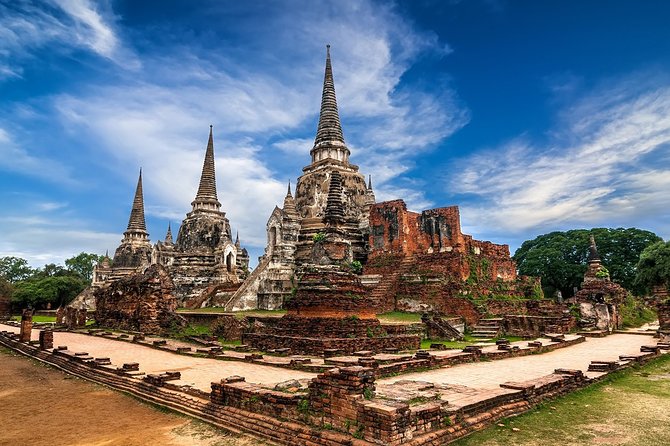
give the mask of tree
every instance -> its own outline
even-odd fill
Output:
[[[645,248],[640,257],[637,267],[636,284],[646,291],[650,291],[653,287],[665,285],[667,288],[670,284],[670,241],[667,242],[659,241]]]
[[[64,261],[68,270],[77,274],[87,281],[91,281],[93,274],[93,270],[96,265],[104,259],[104,257],[96,254],[81,252],[80,254]]]
[[[11,256],[0,257],[0,276],[6,279],[10,283],[15,283],[24,280],[33,275],[35,271],[30,267],[25,259]]]
[[[609,270],[611,279],[637,294],[641,294],[645,290],[635,282],[636,266],[641,253],[648,246],[663,239],[651,232],[634,228],[595,228],[590,230],[582,229],[545,234],[523,243],[513,256],[520,274],[532,276],[540,276],[545,294],[549,297],[559,290],[565,298],[574,295],[573,289],[581,284],[587,263],[589,243],[589,236],[593,233],[603,265]]]
[[[64,306],[71,302],[86,286],[85,280],[75,275],[62,275],[58,276],[34,277],[16,284],[11,301],[19,307],[25,307],[30,306],[38,308],[45,307],[51,303],[52,307]]]

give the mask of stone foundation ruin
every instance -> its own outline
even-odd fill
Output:
[[[183,324],[181,320],[175,312],[177,305],[177,300],[173,294],[174,285],[166,269],[160,265],[152,265],[142,274],[133,275],[119,279],[95,292],[96,300],[96,310],[95,317],[98,325],[110,328],[148,333],[160,333]]]

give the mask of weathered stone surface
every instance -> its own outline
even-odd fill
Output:
[[[137,274],[120,279],[107,286],[96,291],[96,320],[101,326],[119,329],[138,331],[145,333],[159,333],[179,321],[175,313],[177,306],[177,299],[172,295],[173,287],[172,282],[165,268],[159,265],[152,265],[142,274]]]
[[[212,130],[211,126],[199,187],[191,209],[181,224],[176,242],[173,243],[171,225],[164,239],[151,246],[144,221],[144,213],[141,172],[139,178],[128,227],[123,239],[116,251],[112,263],[106,258],[95,268],[92,286],[95,289],[141,271],[149,265],[161,265],[166,268],[174,283],[174,294],[182,306],[187,303],[194,308],[209,304],[218,299],[227,301],[248,273],[249,256],[247,251],[240,246],[239,237],[233,242],[230,224],[217,198]],[[222,295],[212,292],[213,288],[225,284],[235,286]],[[80,305],[88,305],[91,301],[82,296]]]
[[[20,329],[19,338],[19,342],[30,342],[33,323],[33,311],[30,309],[24,309],[22,313]]]
[[[602,265],[593,235],[591,239],[588,264],[580,290],[576,293],[573,300],[579,304],[581,316],[579,323],[582,328],[604,330],[610,332],[621,327],[622,319],[618,308],[624,301],[627,291],[617,283],[611,281],[607,269]]]
[[[10,298],[8,295],[4,295],[0,294],[0,320],[6,320],[10,318],[11,316],[11,305]]]

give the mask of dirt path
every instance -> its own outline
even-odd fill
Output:
[[[211,382],[218,381],[229,376],[237,375],[245,377],[248,382],[256,383],[272,387],[274,384],[291,379],[313,378],[317,374],[287,369],[283,369],[240,361],[224,361],[208,358],[185,356],[132,343],[75,333],[63,332],[54,332],[54,346],[63,345],[73,352],[87,352],[94,357],[109,357],[112,363],[117,366],[130,362],[139,362],[140,370],[148,374],[168,371],[180,371],[182,379],[173,383],[181,385],[190,385],[206,392],[211,391]],[[1,329],[18,333],[20,328],[0,324]],[[32,330],[32,339],[38,339],[40,330]]]
[[[0,348],[0,445],[101,446],[184,446],[189,445],[212,446],[249,446],[263,444],[257,440],[220,431],[200,422],[154,408],[122,394],[66,374],[41,363]]]

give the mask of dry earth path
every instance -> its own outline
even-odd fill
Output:
[[[256,446],[262,443],[253,438],[227,433],[186,417],[164,412],[114,391],[72,376],[41,363],[0,348],[0,446],[30,445],[37,446]]]
[[[487,362],[479,362],[462,364],[451,367],[381,379],[376,382],[387,384],[402,380],[418,380],[436,383],[454,384],[463,385],[474,388],[487,389],[498,388],[501,383],[509,381],[523,381],[537,378],[552,373],[557,368],[579,369],[586,372],[591,361],[596,360],[618,360],[621,354],[639,353],[641,345],[656,344],[651,335],[627,334],[614,334],[603,338],[586,338],[585,342],[546,353],[505,359]]]
[[[182,385],[190,385],[203,391],[207,392],[211,391],[211,383],[233,375],[244,376],[248,382],[271,386],[280,382],[292,379],[311,379],[317,375],[311,373],[235,361],[228,361],[180,355],[132,343],[81,334],[64,332],[54,332],[54,346],[63,345],[73,352],[85,352],[94,357],[109,357],[112,364],[120,366],[124,363],[137,362],[140,366],[140,370],[148,374],[169,371],[181,371],[181,380],[172,382]],[[19,333],[19,328],[0,324],[0,329]],[[39,339],[39,330],[32,330],[32,339]]]

